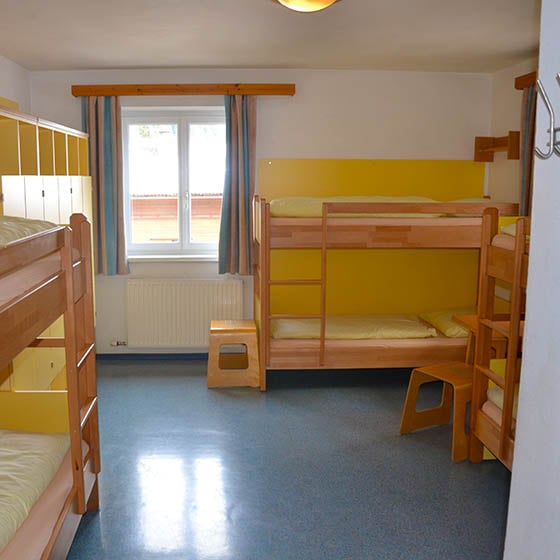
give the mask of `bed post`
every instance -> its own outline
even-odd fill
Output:
[[[260,387],[261,391],[266,391],[266,377],[270,356],[270,244],[269,230],[270,224],[270,208],[268,203],[264,200],[260,198],[259,211],[259,231],[260,235],[259,256],[260,273],[258,279],[259,283],[260,301],[260,316],[259,335],[260,343],[259,347],[260,357]]]

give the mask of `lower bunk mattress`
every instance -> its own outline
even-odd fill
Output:
[[[49,434],[4,430],[0,430],[0,559],[4,558],[11,539],[26,520],[35,504],[39,501],[59,471],[69,449],[69,434]],[[47,510],[52,518],[57,519],[60,506],[55,496],[55,504],[51,503]],[[72,482],[71,465],[69,462],[68,476],[62,477]],[[67,491],[63,496],[69,495]]]
[[[350,315],[328,316],[325,325],[325,337],[321,342],[321,322],[317,318],[275,318],[271,320],[267,367],[272,369],[329,368],[351,368],[412,367],[450,360],[464,360],[469,333],[451,319],[453,315],[466,310],[462,309],[419,315]]]

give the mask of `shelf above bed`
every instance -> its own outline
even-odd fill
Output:
[[[507,159],[514,160],[518,160],[520,156],[520,131],[509,131],[507,136],[499,137],[485,137],[479,136],[475,137],[474,148],[474,161],[481,162],[494,162],[494,153],[503,151],[507,152]]]

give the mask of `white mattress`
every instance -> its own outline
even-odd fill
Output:
[[[69,448],[69,434],[44,434],[6,430],[0,430],[0,550],[3,549],[25,519],[36,501],[47,487],[59,468],[64,457]]]
[[[488,400],[494,404],[500,411],[503,407],[504,394],[503,390],[499,387],[494,385],[488,388],[487,392],[487,396]],[[515,390],[512,415],[513,413],[513,419],[516,419],[517,415],[518,401],[518,385]]]
[[[47,221],[27,219],[18,217],[6,216],[0,216],[0,246],[5,245],[9,243],[28,236],[54,228],[56,224]]]
[[[326,323],[326,338],[336,340],[385,339],[427,338],[438,336],[437,330],[424,322],[414,315],[340,315],[338,316],[328,316]],[[320,335],[320,319],[294,319],[272,319],[271,324],[271,334],[273,338],[282,339],[317,339]]]
[[[365,203],[406,202],[413,203],[438,202],[434,200],[426,197],[412,196],[392,197],[384,196],[337,196],[333,197],[287,197],[270,200],[270,214],[274,217],[322,217],[322,202],[348,202]],[[418,217],[422,217],[439,216],[439,214],[419,214]],[[383,217],[396,217],[400,214],[384,214],[379,215]],[[412,213],[401,214],[405,217],[411,217]]]

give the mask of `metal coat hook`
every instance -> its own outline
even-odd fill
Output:
[[[555,151],[557,155],[560,155],[560,141],[556,140],[556,133],[560,132],[560,128],[556,128],[555,131],[554,142],[553,146]],[[559,72],[556,76],[556,80],[560,83],[560,74]]]
[[[539,78],[536,82],[537,91],[537,95],[540,95],[547,109],[549,116],[549,127],[547,131],[549,134],[549,141],[547,144],[548,148],[546,152],[541,151],[538,147],[535,147],[535,152],[538,157],[542,159],[549,159],[557,149],[555,145],[555,120],[553,108],[549,98]]]

